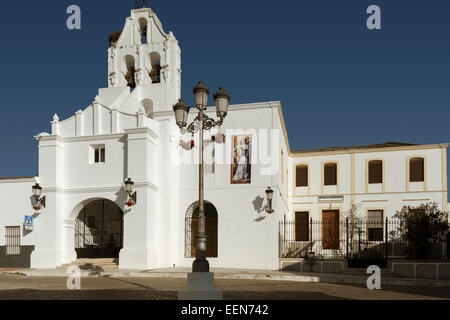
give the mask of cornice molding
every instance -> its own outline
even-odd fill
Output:
[[[401,194],[405,195],[416,194],[439,193],[443,193],[448,191],[446,190],[429,190],[425,191],[402,191],[394,192],[396,191],[388,192],[379,192],[357,193],[342,193],[337,196],[374,196],[372,195],[381,196],[396,195]],[[316,198],[322,196],[333,196],[335,195],[327,194],[311,194],[309,195],[300,195],[290,196],[289,199],[292,202],[300,198]],[[363,199],[365,200],[372,201],[369,199]],[[386,200],[391,200],[390,198]]]
[[[75,194],[94,193],[115,192],[119,191],[124,188],[124,184],[120,185],[111,186],[103,187],[94,187],[72,188],[48,187],[43,186],[43,193],[54,193]],[[150,182],[146,181],[147,182],[136,182],[134,186],[136,188],[149,188],[155,191],[159,191],[161,189],[154,184]]]
[[[119,139],[129,134],[137,134],[142,133],[150,135],[152,138],[156,139],[159,137],[154,131],[147,127],[140,128],[126,129],[124,133],[118,133],[106,134],[83,136],[68,137],[64,137],[53,135],[45,136],[41,136],[37,139],[40,141],[55,141],[67,143],[74,142],[93,141],[102,140]],[[43,147],[45,146],[40,146]]]
[[[265,198],[265,192],[270,183],[268,184],[250,184],[252,185],[244,184],[227,185],[213,186],[209,186],[208,185],[207,190],[233,190],[254,189],[261,189],[264,196]],[[180,187],[176,188],[176,191],[193,191],[198,192],[198,186],[187,186],[185,187]],[[271,186],[274,189],[278,188],[279,190],[279,186],[276,184]]]
[[[9,183],[34,183],[36,178],[37,177],[18,177],[16,178],[12,177],[10,178],[0,178],[0,184]]]
[[[280,103],[279,101],[271,101],[267,102],[263,102],[243,104],[230,105],[227,113],[231,113],[235,111],[245,110],[277,108]],[[166,117],[170,116],[174,117],[174,114],[172,110],[168,111],[163,111],[155,112],[153,113],[153,117]],[[216,111],[216,107],[214,106],[209,106],[211,107],[207,107],[206,113],[215,113]],[[191,108],[194,109],[196,108]]]
[[[100,140],[119,139],[125,136],[127,134],[123,133],[115,133],[111,134],[104,134],[96,135],[84,136],[80,136],[61,138],[62,143],[63,142],[80,142],[87,141]]]
[[[300,152],[296,153],[295,150],[290,157],[296,158],[307,157],[321,156],[332,155],[355,154],[368,153],[387,152],[398,151],[419,150],[446,149],[448,146],[448,144],[433,144],[429,145],[417,145],[407,146],[385,147],[375,148],[353,149],[341,150],[327,151],[305,152]]]

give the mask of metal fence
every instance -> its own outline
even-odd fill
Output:
[[[296,224],[295,221],[283,221],[279,223],[279,258],[307,258],[312,251],[317,259],[389,259],[414,259],[416,253],[411,245],[405,238],[403,230],[404,226],[398,219],[372,220],[356,220],[348,219],[339,221],[331,220],[322,221],[310,219],[307,223],[305,221]],[[435,260],[447,259],[446,240],[443,236],[437,239],[429,240],[422,249],[426,250],[426,259]]]

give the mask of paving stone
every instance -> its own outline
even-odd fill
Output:
[[[317,273],[321,273],[322,271],[322,264],[321,262],[317,262],[313,264],[312,267],[312,272]]]
[[[323,273],[342,273],[343,271],[343,267],[342,263],[336,262],[323,262]]]
[[[285,271],[291,271],[302,272],[302,262],[294,261],[295,262],[287,261],[283,261],[282,264],[282,270]]]
[[[39,300],[45,299],[56,300],[78,299],[87,300],[115,300],[119,299],[148,300],[176,300],[178,290],[185,288],[187,283],[186,279],[164,278],[98,278],[94,277],[82,279],[81,284],[81,290],[68,290],[66,284],[67,277],[27,277],[10,274],[0,274],[0,299]],[[215,287],[224,291],[224,300],[269,300],[300,299],[305,300],[367,299],[371,300],[426,299],[450,299],[450,288],[430,288],[395,286],[388,286],[382,285],[382,290],[368,290],[365,284],[355,285],[356,284],[302,283],[287,281],[269,281],[233,279],[235,280],[215,279]],[[342,275],[336,275],[333,277],[342,277]]]
[[[435,264],[417,264],[416,269],[416,276],[417,278],[430,279],[436,279],[437,275],[437,265]]]
[[[397,263],[395,264],[393,264],[393,273],[404,277],[409,277],[414,278],[415,274],[414,268],[415,268],[413,264],[409,264]]]
[[[450,280],[450,264],[439,264],[438,271],[439,269],[439,279],[442,280]]]

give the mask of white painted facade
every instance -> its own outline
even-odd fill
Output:
[[[198,158],[198,149],[184,150],[179,146],[181,136],[175,123],[172,107],[180,97],[181,71],[180,47],[173,34],[164,32],[161,23],[152,10],[144,8],[132,11],[118,40],[108,51],[108,88],[100,89],[92,104],[65,121],[53,116],[51,132],[36,135],[39,146],[39,177],[0,179],[0,201],[4,204],[0,217],[0,246],[5,246],[5,226],[22,226],[25,215],[34,215],[34,231],[21,233],[21,245],[35,245],[31,260],[31,268],[53,268],[74,261],[77,257],[75,246],[75,222],[83,208],[94,200],[107,199],[117,204],[123,212],[123,246],[119,255],[119,267],[126,269],[150,269],[177,266],[191,266],[193,258],[186,256],[187,241],[185,218],[189,218],[198,199],[198,167],[193,161],[180,165],[175,155]],[[218,258],[208,258],[212,267],[267,269],[278,269],[278,222],[286,218],[293,219],[295,211],[311,211],[311,217],[320,218],[320,210],[331,207],[345,211],[354,203],[361,203],[361,208],[383,208],[389,216],[406,204],[413,205],[434,200],[447,210],[446,145],[419,146],[296,153],[289,149],[280,101],[240,105],[231,105],[223,126],[227,138],[224,144],[213,143],[210,136],[205,136],[205,143],[215,146],[216,164],[205,173],[205,200],[213,204],[218,213]],[[240,131],[253,137],[253,158],[251,184],[231,184],[231,138]],[[407,183],[408,157],[426,157],[426,178],[424,183]],[[384,185],[366,185],[366,159],[384,159]],[[338,162],[338,183],[336,187],[323,186],[322,165],[331,161]],[[37,212],[32,209],[33,202],[31,188],[36,180],[43,188],[42,194],[46,196],[46,206]],[[295,188],[295,169],[298,164],[309,164],[309,186]],[[129,208],[124,203],[128,198],[123,182],[129,177],[133,179],[138,196],[136,206]],[[274,214],[269,215],[261,208],[266,204],[265,191],[269,186],[275,191],[273,202]],[[130,64],[134,66],[135,89],[131,90],[126,79]],[[105,149],[105,162],[95,162],[95,147]],[[155,70],[155,64],[160,66],[160,81],[154,84],[150,75]],[[326,195],[343,197],[333,201],[322,201],[318,198]],[[141,31],[146,28],[147,43],[142,43]],[[196,113],[192,108],[188,121],[194,121]],[[215,107],[208,109],[208,116],[215,117]]]

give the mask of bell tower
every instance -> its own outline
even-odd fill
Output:
[[[138,100],[151,100],[153,108],[162,110],[170,107],[177,102],[181,94],[181,54],[178,42],[172,32],[165,33],[159,19],[152,9],[143,7],[131,11],[131,16],[127,18],[123,30],[112,33],[109,37],[110,47],[108,51],[108,88],[130,87],[131,94],[140,96]]]

